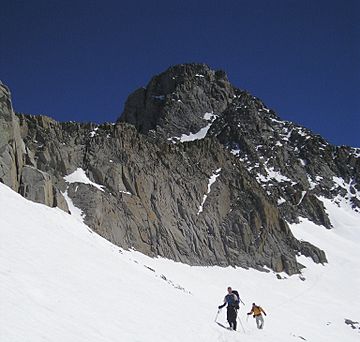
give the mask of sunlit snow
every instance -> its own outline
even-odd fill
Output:
[[[296,237],[310,242],[325,250],[329,263],[325,265],[314,264],[310,258],[298,257],[299,262],[306,266],[301,277],[294,275],[290,277],[283,273],[279,274],[280,280],[273,271],[267,273],[254,270],[230,267],[194,267],[160,258],[151,258],[135,251],[125,251],[113,245],[96,234],[89,231],[88,227],[60,209],[47,207],[27,200],[0,183],[0,341],[9,342],[25,341],[34,342],[42,341],[61,342],[67,341],[84,342],[146,341],[195,342],[201,341],[214,342],[290,342],[303,341],[320,342],[359,341],[360,330],[345,324],[345,320],[360,322],[360,266],[360,215],[344,204],[339,205],[321,197],[334,228],[329,230],[304,219],[298,224],[291,225],[291,230]],[[226,310],[222,310],[217,317],[217,306],[222,303],[228,285],[238,290],[246,306],[241,306],[239,313],[239,327],[237,332],[228,331],[215,323],[215,316],[220,324],[226,326]],[[253,318],[246,315],[254,301],[267,311],[264,330],[257,330]]]
[[[203,207],[207,198],[211,191],[211,187],[213,183],[214,184],[217,178],[220,176],[221,168],[219,168],[213,173],[209,179],[207,190],[207,192],[203,197],[202,202],[199,207],[197,214],[198,216],[202,211],[203,213]]]
[[[179,141],[180,142],[186,142],[204,139],[214,121],[218,116],[216,114],[212,113],[205,113],[203,117],[203,119],[209,122],[205,127],[201,128],[198,132],[194,133],[187,134],[183,134],[179,137],[174,137],[166,139],[173,142]]]
[[[88,184],[93,186],[102,191],[104,191],[103,188],[104,186],[93,182],[88,178],[85,172],[82,168],[77,168],[74,172],[64,177],[64,180],[68,183],[79,183]]]

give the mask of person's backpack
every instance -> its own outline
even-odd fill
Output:
[[[237,296],[237,300],[235,301],[234,305],[236,309],[240,309],[239,308],[240,299],[238,291],[234,290],[233,289],[232,294],[235,294]]]

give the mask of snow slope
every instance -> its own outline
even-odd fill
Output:
[[[279,342],[304,341],[359,341],[360,331],[345,324],[343,319],[360,320],[359,302],[360,274],[359,268],[360,216],[344,206],[340,207],[329,201],[323,199],[335,228],[330,231],[306,221],[291,227],[297,238],[309,240],[325,250],[330,263],[325,266],[313,264],[309,259],[300,256],[300,261],[308,267],[303,273],[304,281],[298,276],[287,277],[284,273],[279,280],[273,272],[265,273],[237,268],[203,267],[194,267],[159,258],[152,259],[135,251],[124,251],[93,233],[82,222],[58,209],[50,208],[26,200],[0,183],[0,342],[49,341],[53,342],[170,341],[274,341]],[[245,333],[240,326],[237,332],[228,331],[214,322],[218,306],[222,301],[228,285],[238,290],[247,307],[241,307],[239,314]],[[254,300],[269,314],[265,318],[265,330],[257,330],[253,319],[246,316]],[[225,325],[225,309],[218,315],[218,322]]]

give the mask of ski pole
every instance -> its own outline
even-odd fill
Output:
[[[245,335],[245,330],[241,321],[240,317],[239,316],[237,317],[239,321],[241,326],[244,333]]]
[[[221,310],[222,309],[218,309],[215,319],[215,322],[217,322],[217,318]]]

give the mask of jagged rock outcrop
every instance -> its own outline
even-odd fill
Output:
[[[24,146],[19,167],[15,169],[16,189],[29,199],[68,210],[72,203],[83,211],[85,222],[96,232],[121,247],[133,248],[152,256],[159,255],[192,264],[205,265],[235,265],[260,269],[264,266],[291,274],[300,272],[302,266],[295,261],[298,253],[310,257],[316,262],[327,262],[324,252],[308,243],[295,240],[286,222],[296,222],[301,215],[330,229],[331,223],[321,201],[322,197],[348,201],[356,210],[359,206],[359,150],[332,146],[320,137],[301,127],[281,120],[257,98],[231,85],[223,71],[214,71],[202,64],[187,64],[172,67],[152,79],[147,87],[138,90],[129,97],[123,114],[116,124],[105,124],[98,126],[93,124],[61,123],[44,116],[17,115],[19,146]],[[65,181],[64,177],[78,169],[82,167],[90,181],[86,183]],[[2,110],[3,126],[8,133],[9,112]],[[8,146],[11,139],[5,138],[4,147]]]
[[[131,123],[143,134],[156,129],[157,136],[162,136],[168,138],[186,133],[199,131],[200,128],[206,125],[206,121],[204,118],[204,113],[220,113],[224,111],[232,100],[233,96],[233,89],[226,76],[225,72],[211,70],[206,64],[185,64],[172,67],[165,72],[154,77],[150,82],[146,88],[141,88],[131,94],[126,102],[124,111],[119,121]]]
[[[19,119],[15,114],[12,107],[10,91],[6,86],[0,83],[0,181],[21,194],[26,198],[38,202],[43,203],[49,206],[57,206],[67,212],[68,208],[66,202],[59,190],[54,186],[53,182],[54,178],[49,174],[34,167],[36,163],[34,162],[35,151],[27,148],[22,138],[23,133],[20,127]],[[39,117],[40,121],[44,118]]]
[[[226,111],[214,123],[209,131],[209,135],[216,136],[218,140],[234,154],[243,161],[249,171],[258,181],[278,206],[283,216],[289,222],[296,222],[299,216],[308,218],[317,224],[330,228],[331,224],[319,197],[335,198],[337,195],[349,201],[355,210],[359,210],[359,206],[355,204],[360,196],[359,178],[360,174],[360,160],[357,150],[347,147],[332,146],[321,137],[298,125],[281,120],[258,99],[245,92],[237,92],[238,94]]]
[[[59,190],[54,186],[52,177],[49,174],[31,166],[26,165],[22,169],[20,183],[19,193],[24,197],[35,202],[42,203],[48,206],[53,207],[58,207],[64,211],[68,211],[68,207],[66,202],[63,196]]]
[[[119,246],[127,248],[131,247],[153,256],[159,255],[192,264],[211,265],[240,265],[244,267],[259,267],[265,265],[277,271],[298,272],[301,266],[296,263],[295,254],[306,249],[316,262],[325,262],[325,255],[313,246],[306,248],[293,237],[277,208],[269,202],[265,192],[249,174],[240,161],[232,155],[215,139],[205,139],[186,144],[170,144],[166,142],[158,142],[140,133],[130,124],[106,125],[100,126],[58,123],[50,119],[28,116],[20,116],[21,128],[27,135],[24,139],[27,147],[35,152],[32,159],[37,169],[56,176],[56,185],[62,192],[66,191],[76,206],[82,209],[85,215],[85,222],[98,233]],[[101,191],[95,187],[79,183],[65,184],[63,176],[73,171],[78,167],[82,167],[93,181],[104,186],[105,191]],[[207,193],[210,179],[216,172],[218,177],[211,187],[211,192]]]
[[[332,146],[321,137],[298,125],[282,120],[260,100],[247,92],[234,87],[230,84],[224,72],[211,71],[205,64],[189,64],[171,67],[163,73],[153,78],[146,88],[140,91],[148,96],[146,101],[138,99],[137,106],[134,95],[130,95],[131,105],[127,103],[123,114],[119,120],[134,123],[140,131],[156,138],[177,142],[185,136],[198,132],[206,127],[207,137],[213,137],[220,141],[228,150],[239,158],[268,194],[270,199],[278,206],[284,218],[289,222],[297,222],[299,216],[306,217],[318,224],[330,228],[331,224],[319,197],[334,198],[338,196],[348,201],[355,210],[359,210],[360,188],[360,150],[352,148]],[[189,122],[197,122],[197,126],[183,125],[179,128],[177,113],[181,104],[181,115],[187,118]],[[206,112],[212,112],[215,119],[211,124],[203,117]],[[149,126],[149,117],[156,115],[157,121]],[[152,110],[154,101],[159,104],[155,114]],[[161,102],[154,94],[159,94],[158,89],[162,90]],[[137,108],[136,121],[132,115],[133,108]],[[187,98],[185,102],[177,103],[176,98]],[[173,80],[172,86],[168,87],[169,80]],[[222,95],[214,97],[213,93]],[[217,78],[213,75],[222,75]]]
[[[17,117],[15,115],[12,108],[10,91],[6,86],[0,83],[0,181],[4,183],[17,192],[19,188],[19,179],[23,162],[23,156],[25,152],[23,142],[20,136],[20,131]]]

